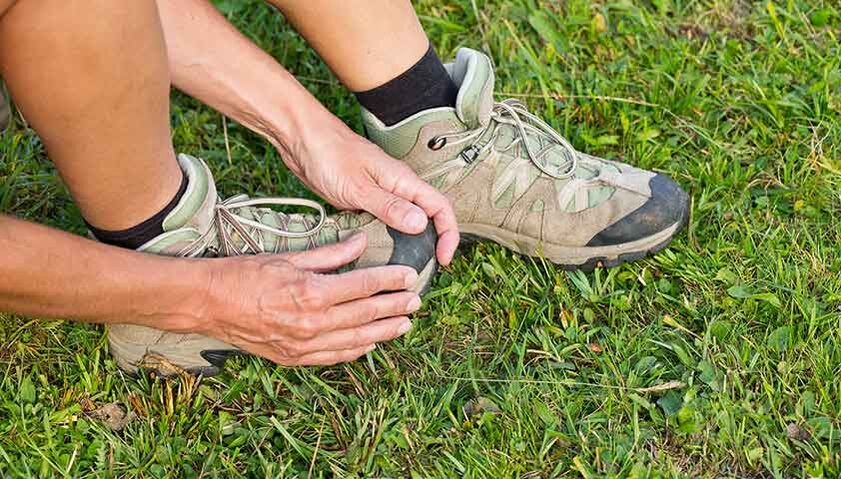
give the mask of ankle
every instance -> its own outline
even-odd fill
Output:
[[[426,53],[408,70],[382,85],[370,90],[356,93],[357,98],[361,105],[375,116],[387,126],[391,126],[419,112],[438,107],[455,106],[458,93],[458,88],[444,66],[431,43]]]
[[[97,240],[103,243],[129,249],[136,249],[163,233],[163,224],[166,218],[176,207],[186,191],[188,183],[187,177],[182,172],[182,176],[179,188],[173,198],[157,213],[143,221],[127,229],[117,230],[100,229],[85,221],[91,233]]]

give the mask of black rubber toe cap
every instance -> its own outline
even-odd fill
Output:
[[[662,231],[678,222],[684,222],[688,219],[689,205],[689,197],[678,185],[667,176],[662,174],[658,174],[649,181],[652,196],[644,205],[594,236],[587,245],[593,247],[617,245],[642,239]]]
[[[434,259],[436,253],[437,233],[431,219],[425,231],[416,235],[411,235],[400,232],[390,227],[386,228],[394,243],[394,248],[390,259],[387,265],[402,265],[412,267],[419,273],[426,267],[430,260]]]
[[[210,365],[205,367],[195,368],[189,371],[194,374],[208,377],[216,375],[220,373],[224,370],[226,361],[232,357],[248,355],[246,352],[234,349],[228,350],[204,350],[199,353]]]

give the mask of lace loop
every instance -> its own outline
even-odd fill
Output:
[[[547,175],[556,179],[567,179],[574,175],[577,165],[578,154],[572,145],[543,120],[529,111],[523,103],[514,99],[509,99],[494,103],[491,113],[491,121],[483,127],[470,131],[440,135],[430,140],[430,145],[443,143],[447,144],[448,140],[453,140],[450,145],[470,142],[470,144],[459,156],[465,165],[473,162],[494,145],[499,135],[499,125],[509,125],[516,129],[517,137],[501,151],[507,151],[518,145],[522,145],[531,163]],[[544,163],[553,146],[561,146],[565,162],[555,172]],[[549,140],[550,144],[536,152],[528,140],[530,133]],[[488,139],[483,142],[482,139],[490,132]]]
[[[312,200],[292,198],[273,197],[250,199],[245,195],[238,195],[217,203],[214,207],[214,216],[210,227],[202,236],[179,252],[178,256],[195,257],[204,253],[216,239],[222,256],[230,256],[244,254],[258,254],[266,252],[264,238],[261,232],[278,237],[290,239],[315,237],[326,223],[327,215],[322,205]],[[267,225],[244,217],[236,213],[240,209],[267,205],[286,206],[300,206],[317,210],[319,219],[314,226],[310,226],[304,217],[304,223],[308,228],[303,232],[294,232]],[[275,212],[284,228],[288,227],[290,216]],[[243,247],[238,247],[232,236],[232,230],[243,240]],[[252,232],[258,232],[256,239]]]

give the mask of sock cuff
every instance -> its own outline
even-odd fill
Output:
[[[454,106],[458,93],[458,88],[452,80],[431,43],[426,53],[408,70],[382,85],[366,91],[354,93],[359,103],[385,124],[390,126],[414,114],[427,109],[445,106]]]
[[[85,220],[85,223],[93,236],[102,243],[129,249],[136,249],[156,237],[163,233],[163,223],[166,218],[175,208],[186,191],[188,184],[187,175],[182,173],[182,178],[178,191],[174,197],[160,212],[140,223],[128,229],[115,231],[99,229],[93,226]]]

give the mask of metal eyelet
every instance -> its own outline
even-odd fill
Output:
[[[464,150],[460,153],[460,156],[465,163],[470,164],[474,162],[479,156],[481,150],[478,146],[474,145]]]
[[[435,151],[439,150],[444,147],[447,143],[447,139],[444,137],[434,136],[436,137],[431,138],[427,145],[429,149]]]

